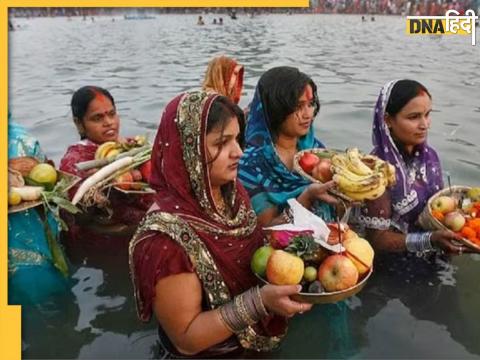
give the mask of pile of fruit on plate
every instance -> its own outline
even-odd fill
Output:
[[[344,250],[336,253],[323,247],[315,241],[311,231],[272,230],[269,234],[269,244],[259,248],[253,255],[251,261],[251,268],[255,274],[266,282],[278,285],[302,284],[302,291],[297,298],[314,303],[321,303],[336,302],[352,295],[361,290],[372,271],[374,252],[369,242],[361,238],[345,224],[328,224],[331,231],[328,243],[340,242]]]

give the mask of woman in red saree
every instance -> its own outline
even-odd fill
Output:
[[[81,256],[82,252],[90,253],[92,249],[98,250],[102,249],[114,254],[119,251],[125,254],[128,242],[139,222],[152,202],[153,197],[144,195],[132,197],[119,192],[111,191],[109,198],[110,205],[102,209],[95,207],[89,208],[87,213],[74,216],[69,214],[64,215],[69,228],[65,243],[69,257]],[[86,86],[77,90],[72,97],[71,104],[73,118],[81,139],[78,143],[70,146],[60,162],[60,170],[79,176],[84,180],[96,170],[80,171],[74,165],[80,162],[93,160],[98,146],[107,141],[121,141],[119,134],[120,122],[112,95],[105,89],[94,86]],[[72,197],[78,187],[78,184],[70,193]]]
[[[206,72],[204,80],[202,85],[202,89],[208,92],[213,91],[225,96],[237,104],[239,103],[243,86],[244,69],[242,65],[238,64],[237,61],[226,56],[219,56],[212,59],[209,63]]]
[[[270,351],[276,347],[287,330],[285,318],[309,309],[311,305],[292,301],[289,296],[299,291],[299,285],[283,286],[267,285],[261,288],[256,286],[257,280],[250,269],[250,259],[254,251],[264,243],[264,237],[245,190],[236,179],[238,162],[242,152],[238,140],[243,138],[244,118],[241,109],[224,96],[198,91],[179,95],[168,104],[162,116],[152,155],[152,172],[151,185],[156,189],[155,201],[130,243],[129,251],[131,272],[139,318],[148,322],[154,312],[159,323],[162,356],[196,356],[204,358],[219,356],[245,356],[244,351]]]

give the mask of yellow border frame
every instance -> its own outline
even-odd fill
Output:
[[[5,91],[1,91],[0,108],[2,123],[0,130],[1,141],[2,147],[0,151],[0,173],[3,179],[7,179],[8,121],[7,123],[8,88],[8,8],[13,7],[309,7],[309,0],[166,0],[162,1],[142,0],[135,4],[130,0],[85,0],[81,2],[72,0],[56,1],[50,0],[5,0],[0,4],[0,49],[3,59],[0,72],[0,84]],[[0,212],[1,230],[0,239],[4,239],[0,247],[0,274],[1,278],[0,285],[0,359],[12,360],[21,358],[21,306],[9,306],[7,292],[8,285],[7,242],[7,200],[8,184],[4,183],[0,190]]]

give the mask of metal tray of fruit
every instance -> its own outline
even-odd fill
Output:
[[[42,204],[44,200],[40,199],[39,200],[29,201],[23,201],[17,205],[8,205],[8,214],[15,213],[27,210],[38,206]],[[57,172],[59,177],[57,182],[62,179],[66,179],[68,183],[67,187],[65,189],[66,192],[78,183],[82,179],[75,175],[59,170]]]
[[[314,304],[324,304],[335,303],[346,299],[356,294],[361,291],[366,284],[373,272],[373,267],[371,267],[368,273],[366,273],[362,279],[354,286],[344,290],[332,292],[312,293],[301,292],[290,297],[296,301]],[[268,281],[267,281],[258,275],[257,276],[264,284],[268,284]]]

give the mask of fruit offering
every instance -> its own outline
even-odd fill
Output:
[[[43,200],[47,200],[53,197],[57,199],[62,196],[62,192],[71,187],[78,180],[76,177],[67,175],[56,170],[54,166],[48,163],[41,163],[36,159],[32,157],[18,157],[9,160],[8,175],[8,198],[9,212],[21,211],[41,204]],[[62,182],[61,186],[57,187],[60,182]]]
[[[396,180],[395,167],[389,163],[373,155],[369,155],[361,154],[357,148],[351,148],[342,153],[331,153],[330,158],[320,157],[313,152],[306,152],[299,158],[298,163],[302,170],[315,179],[321,182],[325,182],[332,179],[336,182],[338,190],[352,200],[356,201],[373,200],[383,195],[387,187],[395,185]]]
[[[429,201],[429,208],[431,216],[437,220],[443,227],[455,232],[465,239],[466,245],[473,245],[478,250],[480,250],[480,187],[473,187],[462,193],[451,193],[443,191],[444,195],[440,195],[435,197]]]
[[[147,144],[146,137],[138,135],[133,138],[127,138],[123,141],[119,142],[113,141],[109,141],[105,142],[98,147],[95,153],[95,158],[96,160],[113,157],[119,155],[120,153],[128,151],[136,147],[141,147]]]
[[[261,247],[253,254],[251,261],[252,272],[272,284],[281,285],[302,284],[302,290],[301,294],[317,294],[329,295],[327,293],[347,291],[353,288],[368,276],[372,268],[374,252],[368,241],[361,238],[344,223],[337,232],[331,232],[331,237],[337,236],[336,243],[341,242],[344,248],[342,253],[334,253],[315,242],[312,231],[272,230],[268,233],[269,245]]]

